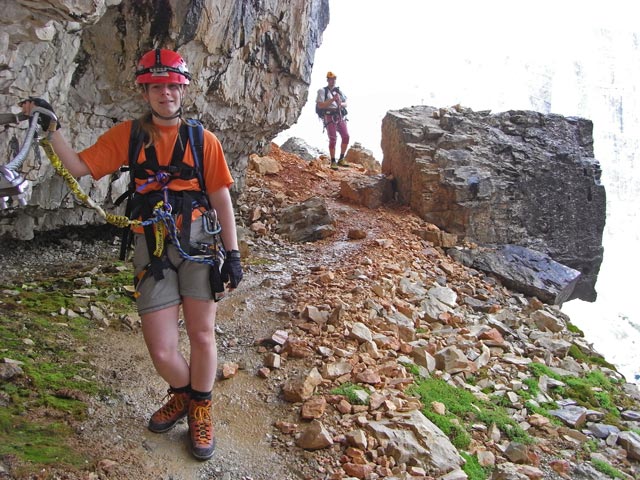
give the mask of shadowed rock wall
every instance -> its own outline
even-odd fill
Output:
[[[476,112],[464,108],[438,109],[426,105],[387,112],[382,124],[383,173],[393,174],[399,201],[408,205],[423,218],[464,239],[487,244],[516,244],[547,254],[556,261],[583,273],[572,297],[592,301],[596,299],[595,284],[603,256],[602,237],[606,214],[605,190],[600,181],[601,172],[599,162],[593,158],[592,122],[585,119],[526,111],[510,111],[502,113]]]
[[[29,95],[43,96],[52,103],[73,146],[79,150],[93,143],[100,134],[117,122],[140,115],[146,109],[134,84],[135,64],[141,54],[156,46],[180,50],[194,76],[188,91],[186,115],[200,120],[221,139],[239,191],[243,188],[249,153],[262,151],[279,132],[295,123],[307,98],[314,56],[329,20],[328,0],[221,0],[74,0],[51,0],[47,2],[0,0],[3,11],[0,25],[0,112],[17,112],[16,102]],[[36,148],[21,170],[34,184],[28,207],[0,211],[0,235],[24,239],[32,238],[34,230],[48,230],[67,225],[80,225],[100,221],[92,211],[77,207],[53,172],[42,151]],[[95,184],[86,178],[82,183],[96,201],[112,209],[111,201],[126,187],[126,181],[105,178]],[[7,163],[15,154],[25,132],[26,125],[6,127],[0,134],[1,164]]]

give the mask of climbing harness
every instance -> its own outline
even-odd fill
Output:
[[[349,121],[346,117],[348,113],[346,107],[341,107],[337,110],[329,109],[323,109],[319,107],[316,102],[316,107],[315,111],[319,118],[323,123],[323,132],[330,123],[339,123],[340,120]],[[324,101],[328,100],[329,92],[329,87],[325,86],[324,89]],[[333,89],[344,99],[338,87]],[[327,117],[332,118],[327,122]]]
[[[224,291],[219,269],[224,261],[225,252],[220,235],[221,231],[215,210],[211,209],[204,182],[203,159],[204,129],[200,122],[186,119],[180,127],[169,165],[163,166],[159,164],[154,145],[148,145],[148,138],[138,121],[133,121],[129,143],[129,163],[124,169],[129,171],[130,181],[128,190],[115,201],[116,206],[127,198],[125,213],[130,218],[160,218],[165,228],[158,225],[144,225],[143,232],[150,260],[143,275],[152,274],[157,281],[164,277],[163,269],[173,267],[164,253],[166,239],[175,246],[182,258],[211,265],[211,287],[215,297],[220,297]],[[204,232],[210,235],[212,243],[191,242],[191,220],[194,210],[199,210]],[[170,182],[177,179],[188,180],[197,179],[200,190],[188,190],[174,191],[169,188]],[[124,259],[131,242],[131,229],[124,229],[119,258]],[[185,147],[189,144],[193,160],[193,166],[184,162]],[[182,224],[179,228],[175,223],[175,214],[182,216]],[[144,160],[140,162],[140,153],[144,146]],[[160,187],[147,192],[147,188],[154,185]]]

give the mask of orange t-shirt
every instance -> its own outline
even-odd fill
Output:
[[[114,126],[99,137],[96,143],[79,153],[80,158],[86,163],[92,176],[96,180],[104,176],[116,172],[122,165],[128,165],[129,143],[132,121],[125,121]],[[203,147],[203,161],[204,179],[207,193],[212,193],[225,186],[230,187],[234,182],[226,162],[220,142],[213,133],[205,129]],[[178,138],[178,128],[174,126],[155,126],[160,132],[154,144],[159,166],[166,166],[170,165],[175,143]],[[197,178],[189,180],[176,179],[169,182],[169,188],[174,191],[187,190],[199,191],[200,187]],[[194,165],[193,156],[190,149],[185,146],[184,163],[190,166]],[[144,149],[140,149],[139,162],[144,162],[146,158]],[[160,186],[156,184],[149,190],[159,190]]]
[[[92,176],[96,180],[115,172],[123,165],[128,165],[129,145],[132,121],[125,121],[114,126],[99,137],[96,143],[79,153],[81,160],[85,162]],[[203,144],[203,165],[206,193],[212,193],[223,187],[230,187],[234,182],[225,159],[221,144],[213,133],[205,129]],[[170,166],[175,143],[179,136],[179,132],[176,126],[156,126],[159,133],[154,143],[159,166]],[[187,190],[200,191],[200,186],[197,178],[186,180],[176,178],[169,183],[169,189],[175,191]],[[184,163],[190,166],[194,166],[193,156],[187,141],[183,159]],[[154,181],[144,191],[160,190],[160,185]],[[139,156],[139,162],[144,162],[146,158],[143,147]],[[196,208],[193,213],[194,220],[201,214]],[[143,180],[135,179],[138,185],[142,184]]]

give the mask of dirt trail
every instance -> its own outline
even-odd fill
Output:
[[[290,405],[279,399],[279,387],[274,387],[280,378],[277,372],[272,373],[272,378],[264,379],[257,375],[257,370],[263,366],[263,359],[256,346],[256,340],[271,336],[275,330],[287,327],[274,292],[290,280],[280,259],[276,266],[246,266],[242,285],[219,304],[217,332],[219,368],[226,362],[236,362],[240,367],[239,373],[231,379],[217,381],[214,390],[214,412],[217,442],[216,453],[209,462],[195,461],[189,452],[186,421],[181,421],[172,431],[156,435],[145,428],[149,416],[161,402],[166,387],[153,368],[140,332],[130,332],[107,329],[102,334],[101,344],[95,351],[95,359],[104,383],[116,392],[116,398],[102,399],[93,406],[95,410],[83,431],[81,442],[94,444],[101,453],[102,465],[107,478],[182,480],[209,479],[241,480],[294,479],[305,478],[295,460],[287,448],[273,448],[271,434],[276,420],[294,420]],[[180,340],[186,354],[188,342],[183,328]]]

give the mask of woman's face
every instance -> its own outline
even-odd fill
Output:
[[[153,110],[163,116],[170,117],[177,113],[182,104],[183,92],[183,85],[171,83],[157,83],[148,85],[143,94],[144,98],[150,105]]]

